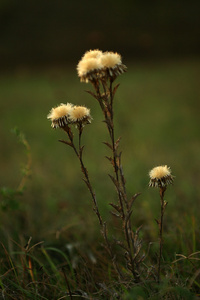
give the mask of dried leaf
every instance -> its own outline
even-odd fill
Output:
[[[140,225],[136,230],[135,234],[138,236],[139,233],[143,226],[144,225]]]
[[[82,179],[86,184],[89,190],[90,190],[91,187],[90,186],[86,179],[82,178]],[[86,171],[87,171],[87,170],[86,169]]]
[[[79,151],[80,157],[82,157],[83,150],[85,146],[84,145],[82,146],[81,147]]]
[[[118,218],[122,216],[112,211],[109,212],[114,216]]]
[[[131,209],[133,204],[136,199],[141,193],[137,193],[131,197],[129,205],[129,209]]]
[[[103,144],[107,145],[111,150],[113,150],[111,145],[107,142],[103,142]]]
[[[121,139],[121,137],[119,137],[115,143],[114,146],[115,144],[115,150],[117,150],[119,145],[119,143]],[[121,152],[120,155],[121,157]]]
[[[111,129],[113,125],[110,119],[106,119],[102,121],[106,123],[108,128]]]
[[[113,98],[115,94],[120,84],[118,84],[114,87],[113,92]]]
[[[122,242],[123,241],[115,240],[116,244],[118,245],[125,250],[126,250],[127,253],[128,251],[128,250],[124,243]]]
[[[112,157],[105,156],[111,163],[114,167],[114,159],[113,161]]]
[[[118,191],[119,189],[119,185],[117,181],[112,175],[108,174],[111,179],[116,187],[117,189]]]
[[[125,221],[126,225],[129,220],[133,211],[131,209],[125,216]]]
[[[88,93],[96,99],[98,100],[98,99],[97,95],[92,92],[88,90],[85,91]]]
[[[111,203],[109,203],[112,207],[116,209],[120,214],[121,211],[121,207],[118,205]]]
[[[58,141],[68,145],[72,147],[72,143],[64,140],[60,140]]]

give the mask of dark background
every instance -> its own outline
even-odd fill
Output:
[[[9,68],[17,66],[29,65],[34,65],[39,66],[53,64],[62,64],[77,61],[86,50],[91,49],[98,48],[102,50],[111,50],[119,52],[127,59],[156,59],[170,57],[179,57],[198,56],[200,48],[200,36],[199,32],[200,24],[200,1],[177,1],[173,0],[161,1],[151,1],[147,0],[139,1],[134,1],[128,0],[124,1],[114,0],[93,1],[89,0],[85,1],[79,0],[74,1],[60,0],[56,1],[48,0],[22,0],[18,1],[12,0],[1,0],[0,5],[0,34],[1,38],[0,49],[1,64],[3,68]]]

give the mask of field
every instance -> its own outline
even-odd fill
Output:
[[[102,245],[103,241],[96,216],[93,212],[91,198],[82,176],[79,164],[71,148],[57,141],[65,138],[65,134],[61,129],[53,130],[47,116],[51,108],[59,104],[68,102],[78,105],[85,105],[91,109],[92,123],[84,127],[83,136],[84,151],[83,155],[97,199],[100,211],[109,229],[109,238],[122,235],[119,225],[110,213],[109,202],[118,202],[114,186],[108,176],[114,171],[104,156],[109,155],[109,149],[102,143],[109,139],[98,103],[85,91],[93,88],[88,84],[80,83],[76,73],[76,65],[32,70],[23,68],[0,75],[1,116],[0,120],[1,152],[0,162],[1,166],[0,182],[2,207],[0,213],[1,227],[0,236],[1,272],[0,283],[2,299],[70,299],[74,298],[99,299],[186,299],[195,299],[200,293],[200,228],[199,224],[200,216],[199,204],[200,196],[200,141],[199,137],[200,121],[200,91],[199,87],[200,69],[200,59],[192,59],[151,62],[125,62],[129,70],[117,79],[120,86],[116,94],[114,106],[115,132],[116,138],[122,136],[120,146],[128,196],[141,192],[133,205],[132,224],[135,229],[142,225],[140,233],[143,243],[143,252],[150,250],[144,263],[148,270],[156,268],[158,245],[158,227],[154,219],[159,219],[160,209],[159,190],[148,187],[150,170],[157,165],[169,165],[175,178],[174,185],[167,189],[165,198],[168,203],[164,219],[164,239],[161,282],[159,286],[152,283],[150,279],[141,285],[133,285],[130,279],[125,282],[119,282],[112,266],[112,262]],[[25,188],[21,196],[14,194],[23,176],[21,170],[26,164],[27,154],[23,145],[11,131],[15,126],[23,133],[31,148],[31,173],[25,184]],[[119,264],[125,264],[119,254]],[[185,257],[175,256],[182,253]],[[182,257],[181,261],[173,262]],[[30,244],[26,245],[31,237]]]

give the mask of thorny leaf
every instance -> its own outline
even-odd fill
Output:
[[[160,221],[156,219],[154,219],[159,226],[160,226]]]
[[[116,209],[120,214],[121,211],[121,207],[118,205],[111,203],[109,203],[112,207]]]
[[[82,178],[82,179],[86,184],[89,190],[90,190],[90,186],[86,179]],[[86,169],[86,171],[87,171],[87,170]]]
[[[107,101],[106,106],[108,113],[109,111],[109,117],[112,113],[112,109],[111,106]]]
[[[140,258],[137,262],[138,265],[145,260],[146,256],[145,253],[143,253]]]
[[[138,236],[139,233],[142,228],[143,225],[140,225],[136,230],[135,234]]]
[[[121,137],[119,137],[115,143],[114,146],[115,144],[115,150],[117,150],[119,145],[119,143],[121,139]],[[120,155],[121,157],[121,152]]]
[[[136,251],[134,255],[134,258],[133,259],[135,260],[140,252],[142,245],[141,240],[139,244],[138,242],[138,245],[135,246]]]
[[[104,101],[106,101],[110,95],[111,94],[107,91],[106,93],[102,93],[101,96]]]
[[[96,99],[99,100],[99,99],[96,94],[95,94],[92,92],[88,90],[85,91],[88,93]]]
[[[72,147],[72,143],[64,140],[60,140],[58,141],[68,145]]]
[[[121,160],[121,156],[122,152],[120,152],[119,155],[116,155],[116,163],[118,168],[120,168]]]
[[[127,253],[128,251],[128,250],[124,243],[122,241],[116,240],[115,239],[115,243],[125,250],[126,250]]]
[[[112,211],[109,212],[114,216],[118,218],[122,216],[121,215],[116,213]]]
[[[133,204],[136,199],[141,193],[137,193],[131,197],[129,205],[129,209],[131,209]]]
[[[103,144],[107,145],[111,150],[113,150],[111,145],[107,142],[103,142]]]
[[[129,220],[133,211],[131,210],[126,214],[125,219],[125,220],[126,225]]]
[[[164,211],[165,209],[168,204],[169,203],[164,200]]]
[[[114,87],[113,92],[113,99],[114,97],[114,96],[120,84],[118,84]]]
[[[114,168],[115,164],[114,166],[114,159],[113,161],[112,157],[105,156],[111,163]],[[110,175],[109,174],[109,176],[110,176]]]
[[[81,147],[79,151],[80,157],[82,157],[83,150],[85,146],[84,145],[82,146]]]
[[[119,185],[117,181],[112,175],[108,174],[111,179],[116,187],[117,189],[118,191],[119,189]]]
[[[102,121],[105,122],[107,125],[109,129],[111,129],[113,125],[110,119],[107,119]]]

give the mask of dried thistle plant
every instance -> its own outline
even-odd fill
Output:
[[[72,147],[80,163],[82,172],[84,175],[84,180],[89,190],[92,197],[94,207],[93,208],[98,218],[102,233],[105,243],[105,247],[111,258],[114,268],[120,279],[123,278],[122,272],[118,265],[116,255],[113,249],[113,242],[121,247],[124,253],[127,270],[132,273],[135,282],[140,282],[140,266],[144,259],[144,255],[140,256],[140,251],[142,246],[142,242],[139,237],[140,226],[135,232],[132,229],[131,220],[133,203],[139,194],[136,194],[128,200],[126,189],[126,182],[121,161],[121,153],[119,150],[120,138],[115,139],[114,118],[114,108],[113,110],[114,97],[119,84],[113,86],[115,79],[121,74],[126,72],[127,68],[122,62],[121,54],[111,52],[103,52],[99,50],[90,50],[85,53],[77,66],[77,71],[81,82],[91,83],[95,91],[88,91],[88,93],[97,100],[103,113],[104,119],[109,135],[110,141],[103,143],[111,150],[111,155],[106,157],[113,167],[114,175],[109,174],[117,192],[118,198],[118,202],[110,203],[112,209],[111,213],[119,220],[121,220],[122,230],[124,234],[124,240],[114,237],[112,243],[109,241],[108,236],[107,224],[103,221],[99,211],[95,193],[90,181],[88,172],[83,161],[83,151],[84,147],[81,143],[81,138],[84,126],[90,123],[92,119],[90,115],[90,110],[83,106],[75,106],[69,103],[65,104],[60,104],[58,107],[52,108],[47,118],[51,120],[53,128],[61,128],[68,134],[68,140],[59,140],[63,143]],[[76,147],[72,127],[75,126],[78,130],[79,141]]]
[[[97,206],[96,197],[89,179],[88,172],[83,162],[83,158],[82,158],[84,146],[81,145],[81,138],[84,126],[91,123],[92,118],[90,114],[90,110],[83,106],[75,106],[71,103],[63,104],[63,103],[58,106],[51,109],[50,113],[48,114],[47,118],[51,120],[52,124],[51,123],[52,128],[61,128],[66,132],[68,136],[68,140],[58,140],[61,142],[73,148],[76,155],[79,160],[81,167],[81,169],[84,175],[84,180],[91,194],[94,205],[94,210],[98,217],[100,225],[102,223],[102,219]],[[72,129],[73,124],[78,129],[79,135],[79,141],[78,146],[75,145],[74,140],[74,135]]]
[[[161,261],[163,245],[163,230],[164,214],[166,207],[168,203],[164,199],[165,192],[167,188],[168,185],[173,183],[174,178],[175,177],[171,175],[171,171],[169,167],[166,165],[162,166],[158,166],[152,169],[149,173],[150,178],[149,187],[155,187],[160,189],[160,193],[161,211],[160,220],[156,220],[157,223],[159,227],[159,245],[158,266],[158,272],[157,276],[158,284],[160,281]]]
[[[116,239],[116,243],[125,250],[124,254],[127,264],[127,268],[131,271],[135,281],[139,282],[140,278],[139,266],[145,257],[139,257],[142,244],[139,238],[139,232],[140,228],[134,232],[133,232],[131,224],[132,206],[135,200],[139,194],[135,194],[131,199],[128,199],[126,191],[126,184],[121,161],[121,152],[119,152],[119,148],[120,138],[115,139],[114,119],[114,111],[113,106],[115,94],[119,85],[113,86],[113,83],[118,76],[126,71],[127,67],[122,63],[122,59],[120,54],[112,52],[103,52],[99,50],[90,50],[84,54],[77,66],[77,71],[80,78],[81,82],[91,83],[94,88],[94,92],[89,90],[88,93],[94,97],[98,102],[103,113],[104,117],[104,121],[108,130],[110,142],[103,142],[111,151],[112,155],[107,157],[114,170],[114,176],[110,174],[109,175],[116,189],[118,196],[118,203],[110,203],[110,204],[114,210],[110,212],[116,217],[122,220],[122,226],[126,242]],[[106,224],[104,221],[105,234],[106,236]]]

